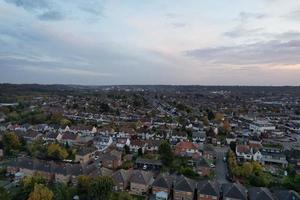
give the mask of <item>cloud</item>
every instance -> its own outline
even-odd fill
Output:
[[[55,11],[47,11],[37,17],[41,20],[47,20],[45,21],[52,20],[61,20],[65,17],[64,16],[62,13]]]
[[[235,38],[247,36],[251,36],[251,35],[259,33],[264,30],[263,28],[259,28],[247,29],[242,26],[238,26],[233,29],[233,30],[223,33],[223,35],[231,38]]]
[[[260,20],[267,17],[267,15],[262,13],[243,12],[240,12],[237,18],[238,22],[238,23],[234,28],[229,31],[224,32],[223,35],[227,37],[234,38],[251,36],[259,33],[264,30],[263,28],[259,27],[248,27],[249,22],[253,20]]]
[[[172,23],[172,26],[175,28],[181,28],[186,26],[188,24],[181,22],[176,22]]]
[[[287,19],[296,21],[300,21],[300,8],[299,10],[295,10],[286,15],[282,16]]]
[[[22,7],[25,10],[37,17],[38,19],[48,21],[52,20],[53,21],[57,21],[65,19],[66,17],[71,18],[77,18],[81,15],[77,12],[83,12],[90,15],[95,16],[102,16],[103,11],[104,7],[103,8],[104,0],[94,0],[86,1],[74,0],[70,1],[50,0],[4,0],[8,3],[13,4],[18,7]],[[76,12],[76,15],[72,14]],[[89,19],[90,21],[90,17],[86,17]],[[69,11],[72,10],[72,12]]]
[[[238,18],[241,22],[245,22],[252,19],[261,19],[267,17],[267,15],[262,13],[258,13],[246,12],[240,12]]]
[[[283,42],[276,40],[242,45],[221,47],[209,48],[195,49],[186,51],[183,53],[187,56],[195,58],[204,63],[217,64],[247,65],[252,64],[258,65],[269,64],[279,64],[283,65],[300,64],[300,54],[299,56],[300,48],[300,40],[292,40],[287,42]]]

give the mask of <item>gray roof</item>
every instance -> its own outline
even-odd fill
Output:
[[[174,176],[160,176],[156,178],[152,185],[153,186],[155,187],[166,188],[170,189],[172,185],[175,178]]]
[[[239,199],[243,200],[247,200],[247,193],[246,188],[242,185],[238,183],[227,183],[222,185],[223,197]]]
[[[194,192],[195,186],[196,186],[195,181],[194,181],[191,179],[187,178],[183,176],[180,176],[175,182],[174,186],[174,190],[189,192]]]
[[[121,169],[112,174],[112,179],[113,177],[114,182],[119,183],[124,183],[129,181],[130,176],[132,172],[131,170],[127,170]]]
[[[154,160],[148,159],[136,158],[138,159],[134,162],[137,163],[142,164],[157,165],[162,165],[162,162],[159,160]]]
[[[249,200],[274,200],[274,199],[271,193],[268,188],[260,187],[253,187],[248,190]]]
[[[275,191],[274,196],[279,200],[300,200],[300,195],[296,192],[292,190],[283,190],[279,191]]]
[[[39,159],[35,159],[23,157],[24,158],[18,158],[9,164],[8,166],[19,168],[28,169],[28,170],[45,172],[66,175],[72,175],[76,176],[84,174],[88,175],[89,174],[96,169],[95,165],[83,165],[76,163],[68,163],[52,161],[41,160]]]
[[[139,170],[134,170],[132,174],[131,175],[130,182],[142,184],[148,185],[152,183],[150,182],[153,178],[153,174],[150,172]]]
[[[219,197],[220,195],[220,188],[219,184],[215,181],[211,181],[206,180],[198,182],[197,187],[198,193],[201,194],[215,196]]]

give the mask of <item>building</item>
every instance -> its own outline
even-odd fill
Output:
[[[220,199],[220,187],[218,183],[214,181],[211,181],[205,180],[197,183],[197,200],[216,200]]]
[[[194,198],[194,193],[196,185],[196,183],[194,180],[187,178],[183,176],[179,177],[175,180],[173,192],[173,199],[176,200],[193,200]]]
[[[154,175],[150,172],[141,170],[133,170],[133,171],[130,178],[130,192],[137,195],[141,195],[148,194],[150,186],[151,186],[154,181],[153,176]]]
[[[246,188],[242,185],[238,183],[227,183],[222,185],[223,200],[247,200],[247,192]]]
[[[249,200],[275,200],[272,194],[269,190],[268,188],[260,187],[253,187],[248,190],[248,192]]]
[[[283,165],[281,166],[286,167],[288,164],[288,162],[285,155],[281,149],[272,147],[264,147],[261,152],[262,157],[261,158],[261,163],[264,164],[268,164]]]

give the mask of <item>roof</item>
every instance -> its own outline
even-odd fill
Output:
[[[222,185],[223,197],[240,199],[243,200],[247,200],[246,188],[242,185],[238,183],[227,183]]]
[[[300,200],[300,195],[296,192],[292,190],[283,190],[279,191],[275,191],[274,196],[278,198],[276,199],[285,200]]]
[[[95,165],[83,165],[76,163],[68,163],[52,161],[48,161],[44,160],[21,157],[23,158],[18,158],[9,164],[8,166],[26,169],[34,171],[39,171],[49,173],[53,173],[65,175],[72,175],[77,176],[82,174],[86,174],[87,175],[91,173],[92,173],[92,171],[96,170]]]
[[[196,186],[195,182],[191,179],[187,178],[183,176],[181,176],[175,181],[174,190],[175,190],[187,192],[194,192],[195,186]]]
[[[208,163],[204,158],[200,158],[200,160],[198,160],[197,165],[199,167],[210,167]]]
[[[206,180],[198,182],[197,187],[198,193],[201,194],[215,196],[219,197],[220,195],[220,187],[217,182],[213,181]]]
[[[131,170],[127,170],[121,169],[117,171],[112,174],[112,179],[113,179],[115,183],[123,183],[129,181],[130,176],[132,172]]]
[[[176,149],[197,149],[197,145],[191,142],[183,141],[182,141],[177,144],[176,145]]]
[[[274,200],[274,199],[271,193],[268,188],[260,187],[253,187],[248,190],[249,200]]]
[[[237,145],[236,147],[236,151],[240,153],[244,153],[247,154],[251,153],[249,146],[245,145]]]
[[[140,170],[134,170],[132,174],[131,175],[130,182],[148,185],[149,184],[151,184],[151,182],[150,182],[153,178],[153,174],[151,172]]]
[[[96,149],[98,148],[92,147],[82,147],[84,148],[80,148],[76,153],[77,155],[84,156],[88,154],[93,153],[98,150]]]
[[[137,161],[136,159],[135,163],[144,164],[158,165],[162,165],[162,162],[159,160],[153,160],[147,159],[137,158]]]
[[[173,182],[175,178],[176,177],[170,176],[160,176],[156,178],[152,185],[152,186],[156,187],[165,188],[169,188],[167,189],[171,188]]]

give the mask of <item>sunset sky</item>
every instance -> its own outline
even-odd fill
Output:
[[[19,83],[65,84],[104,85],[117,84],[188,84],[211,85],[300,85],[300,0],[295,0],[0,0],[0,82]]]

